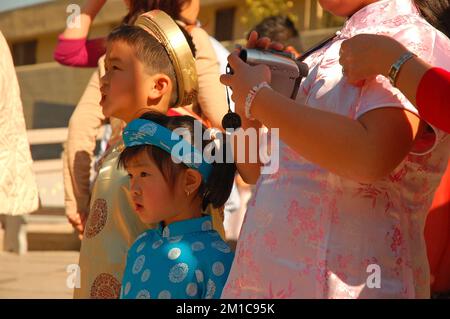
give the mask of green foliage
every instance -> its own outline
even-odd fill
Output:
[[[248,29],[250,29],[257,24],[266,17],[274,15],[287,15],[292,21],[297,22],[298,18],[297,15],[293,14],[291,11],[294,5],[294,1],[288,0],[246,0],[247,12],[241,18],[241,23],[245,24]]]

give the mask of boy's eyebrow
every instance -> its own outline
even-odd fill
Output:
[[[106,60],[108,60],[108,62],[122,62],[122,60],[118,57],[110,57]]]

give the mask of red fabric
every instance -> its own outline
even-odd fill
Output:
[[[74,39],[66,39],[61,34],[58,38],[58,43],[54,52],[54,59],[63,65],[81,67],[96,67],[99,59],[105,52],[105,38],[100,38],[87,40],[86,38]]]
[[[203,118],[195,113],[191,111],[186,107],[179,107],[175,108],[170,108],[166,114],[168,116],[183,116],[187,115],[193,117],[197,120],[201,122],[202,124],[208,128],[212,127],[211,123],[205,118]]]
[[[430,268],[432,279],[431,292],[446,292],[450,291],[450,161],[447,169],[436,192],[431,208],[427,217],[425,229],[425,237]],[[431,124],[447,132],[450,132],[450,72],[440,68],[432,68],[423,76],[418,87],[416,98],[417,103],[417,107],[422,118]]]
[[[179,111],[178,113],[174,108],[169,108],[168,112],[165,114],[168,116],[182,116],[183,114],[182,115]]]
[[[425,74],[422,78],[417,90],[416,96],[417,106],[420,116],[429,123],[444,131],[450,133],[450,72],[440,68],[432,68],[425,73]]]
[[[431,288],[432,292],[446,292],[450,291],[450,160],[447,169],[436,192],[431,208],[427,217],[425,229],[425,238],[427,247],[427,251],[432,279],[432,284]]]

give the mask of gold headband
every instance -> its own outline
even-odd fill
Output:
[[[139,16],[135,23],[135,25],[145,30],[155,37],[165,48],[173,65],[175,71],[178,90],[178,98],[176,102],[172,107],[176,107],[188,105],[193,103],[197,96],[198,88],[198,82],[195,61],[188,43],[180,28],[171,17],[161,10],[153,10]]]

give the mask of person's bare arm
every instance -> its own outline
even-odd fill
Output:
[[[86,0],[86,1],[81,9],[80,20],[80,27],[67,27],[62,34],[63,38],[68,39],[78,39],[87,37],[92,23],[98,13],[107,1],[105,0]]]
[[[99,102],[101,98],[99,87],[99,71],[95,71],[69,122],[69,128],[68,139],[66,142],[63,157],[66,214],[69,220],[80,233],[83,233],[84,223],[89,212],[90,196],[90,178],[91,164],[93,159],[97,136],[104,120],[104,117]]]
[[[299,105],[294,101],[268,88],[263,88],[257,93],[252,105],[251,111],[252,115],[267,127],[280,129],[280,138],[294,150],[306,159],[319,165],[338,175],[360,182],[371,182],[387,175],[401,162],[410,151],[419,128],[420,121],[417,116],[402,109],[385,107],[365,113],[357,121],[341,115]],[[233,87],[233,94],[237,112],[245,117],[244,102],[248,93],[253,86],[265,80],[270,83],[270,78],[267,74],[267,67],[261,66],[251,67],[240,60],[235,53],[229,56],[229,62],[234,71],[234,75],[223,75],[221,79],[222,83]]]

